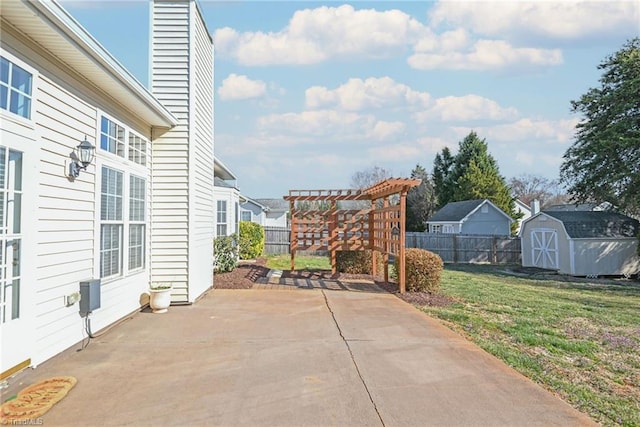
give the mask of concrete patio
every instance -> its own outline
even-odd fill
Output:
[[[102,425],[306,426],[570,426],[597,425],[573,408],[429,317],[390,294],[358,285],[351,290],[311,289],[211,290],[193,306],[171,307],[167,314],[137,313],[96,338],[80,352],[80,344],[37,368],[16,376],[4,397],[38,380],[58,375],[73,375],[79,380],[73,391],[42,418],[45,426]]]

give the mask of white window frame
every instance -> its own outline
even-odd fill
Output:
[[[430,227],[430,232],[433,233],[441,233],[441,224],[431,224]]]
[[[9,61],[31,74],[31,93],[30,97],[31,101],[29,118],[26,118],[18,114],[11,112],[10,109],[4,109],[0,108],[0,118],[3,123],[3,127],[6,127],[8,131],[15,124],[19,125],[21,133],[25,131],[25,126],[32,132],[35,128],[35,121],[32,119],[37,108],[38,85],[39,71],[11,53],[10,54],[7,50],[0,48],[0,55]],[[35,134],[33,138],[37,138]]]
[[[454,226],[450,224],[446,224],[442,226],[442,233],[445,234],[453,234],[454,232]]]
[[[98,116],[98,135],[97,142],[98,150],[107,156],[111,156],[125,160],[146,167],[149,162],[150,148],[148,139],[134,131],[125,125],[106,114],[101,112]],[[119,134],[115,137],[108,132],[103,132],[103,124],[106,120],[122,132],[121,139]],[[103,139],[107,139],[115,143],[115,152],[103,147]]]
[[[216,202],[216,236],[227,236],[228,230],[228,207],[229,205],[228,200],[218,199]],[[225,204],[224,205],[224,211],[220,210],[221,203]],[[223,211],[224,213],[224,221],[221,221],[221,215]],[[220,230],[223,225],[224,227],[224,233],[221,233]]]
[[[99,129],[96,129],[96,137],[98,148],[96,152],[96,207],[96,221],[101,226],[96,229],[96,252],[98,256],[95,271],[96,277],[101,277],[102,256],[101,252],[102,244],[102,228],[101,213],[102,209],[101,200],[102,189],[101,184],[103,167],[115,170],[123,174],[122,205],[122,215],[120,241],[120,252],[119,256],[120,268],[120,273],[100,278],[104,284],[148,271],[149,256],[150,192],[150,172],[149,165],[151,152],[147,150],[147,158],[144,165],[129,160],[129,156],[121,157],[111,152],[100,148],[101,126],[103,116],[124,129],[125,141],[129,141],[129,135],[135,135],[148,142],[147,138],[142,137],[128,126],[99,110],[96,116]],[[131,187],[132,177],[144,180],[144,206],[143,221],[140,217],[132,219],[132,200]],[[130,257],[131,251],[130,242],[132,230],[136,226],[143,226],[142,244],[141,264],[130,268]],[[124,152],[129,153],[128,145],[125,145]]]
[[[242,221],[249,222],[253,221],[253,212],[249,210],[241,210],[241,216],[240,220]],[[247,214],[249,215],[249,219],[244,219],[244,215]]]
[[[147,187],[147,180],[130,172],[129,177],[129,196],[128,198],[129,206],[127,242],[128,247],[127,258],[127,271],[133,271],[145,268],[146,262],[146,234],[147,226],[146,222],[148,206]],[[134,245],[132,245],[133,230],[138,230],[142,229],[142,238]],[[138,180],[142,185],[142,195],[133,193],[134,180]],[[142,204],[142,215],[135,215],[135,210],[132,205],[137,202]],[[140,262],[132,267],[132,254]],[[133,249],[137,252],[137,256]]]
[[[7,56],[2,51],[1,57],[8,63],[7,82],[3,82],[0,78],[0,94],[6,103],[6,108],[1,108],[2,110],[31,121],[33,108],[33,96],[35,80],[32,72],[28,69],[17,63]],[[18,87],[13,85],[13,77],[15,72],[15,68],[18,68],[29,76],[29,91],[25,92]],[[19,113],[19,112],[11,110],[13,95],[17,95],[27,101],[28,105],[26,109],[26,116]],[[6,90],[6,94],[2,96],[2,89]]]

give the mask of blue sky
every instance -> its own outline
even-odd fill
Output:
[[[281,197],[293,189],[348,188],[355,172],[379,165],[398,177],[408,176],[417,163],[432,171],[434,156],[446,146],[456,151],[460,140],[472,130],[485,139],[505,179],[529,173],[556,180],[564,152],[573,142],[574,126],[581,118],[570,112],[570,102],[597,85],[602,72],[596,67],[627,40],[640,35],[640,3],[628,1],[557,2],[332,2],[222,1],[202,0],[198,1],[215,46],[215,153],[237,176],[242,193],[252,198]],[[109,51],[146,86],[148,79],[149,5],[147,1],[66,0],[60,3]]]

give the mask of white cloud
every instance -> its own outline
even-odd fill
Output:
[[[536,36],[558,40],[573,40],[585,37],[596,37],[614,34],[623,35],[637,33],[640,20],[640,3],[632,1],[541,1],[531,2],[517,1],[479,2],[439,1],[429,13],[429,21],[432,28],[442,24],[470,28],[475,34],[512,39],[530,40]]]
[[[428,105],[430,101],[430,95],[425,92],[414,91],[409,86],[395,82],[391,77],[372,78],[364,80],[357,78],[352,78],[337,88],[332,90],[325,87],[315,86],[308,89],[305,94],[305,101],[307,108],[319,108],[335,106],[348,111],[358,111],[368,109],[413,105],[423,107]]]
[[[266,95],[266,85],[263,81],[250,79],[244,75],[238,75],[233,73],[223,80],[221,85],[218,89],[218,94],[221,100],[234,100],[254,98],[260,97]]]
[[[481,127],[474,128],[479,135],[493,141],[510,143],[540,141],[561,144],[568,144],[574,136],[575,125],[580,121],[576,119],[556,120],[533,120],[529,118],[523,118],[512,123],[493,126]],[[471,129],[467,128],[456,128],[460,134],[467,134]]]
[[[279,64],[314,64],[336,57],[363,57],[380,58],[395,54],[417,40],[427,31],[423,24],[400,10],[378,11],[374,9],[355,10],[350,4],[337,7],[323,7],[296,11],[285,28],[277,32],[248,32],[240,33],[229,27],[216,30],[214,36],[216,54],[233,57],[241,64],[253,66]]]
[[[486,120],[497,120],[512,119],[516,117],[518,113],[516,109],[512,107],[503,108],[495,101],[473,94],[458,97],[450,96],[436,99],[433,106],[426,110],[413,114],[413,119],[418,122],[423,123],[431,119],[435,119],[443,121],[466,121],[483,119]]]
[[[563,62],[562,52],[558,49],[549,49],[518,47],[514,47],[506,41],[498,40],[478,40],[470,48],[463,51],[440,49],[439,45],[433,45],[422,43],[416,45],[416,52],[406,60],[412,68],[423,70],[439,69],[470,70],[484,70],[508,68],[527,68],[531,66],[543,66],[558,65]],[[429,48],[437,48],[437,51],[424,51]]]
[[[380,140],[387,140],[401,133],[405,130],[405,124],[401,122],[397,121],[393,122],[381,121],[377,121],[374,125],[369,134],[373,138]]]

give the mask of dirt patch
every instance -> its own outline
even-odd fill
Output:
[[[269,268],[266,267],[266,258],[259,258],[254,261],[241,261],[237,267],[233,271],[225,273],[216,273],[214,277],[214,288],[221,289],[249,289],[253,287],[253,284],[262,278],[266,278]]]
[[[369,280],[388,292],[396,296],[407,303],[419,306],[446,306],[455,302],[453,298],[440,294],[435,294],[424,292],[407,292],[403,294],[399,294],[397,282],[385,282],[382,276],[376,277],[369,275],[340,273],[333,275],[329,270],[302,270],[294,271],[284,270],[281,278],[324,280],[332,279],[341,281],[358,280]],[[215,274],[214,288],[221,289],[251,289],[254,284],[266,278],[269,270],[266,266],[266,258],[259,258],[254,261],[242,261],[232,272]]]

